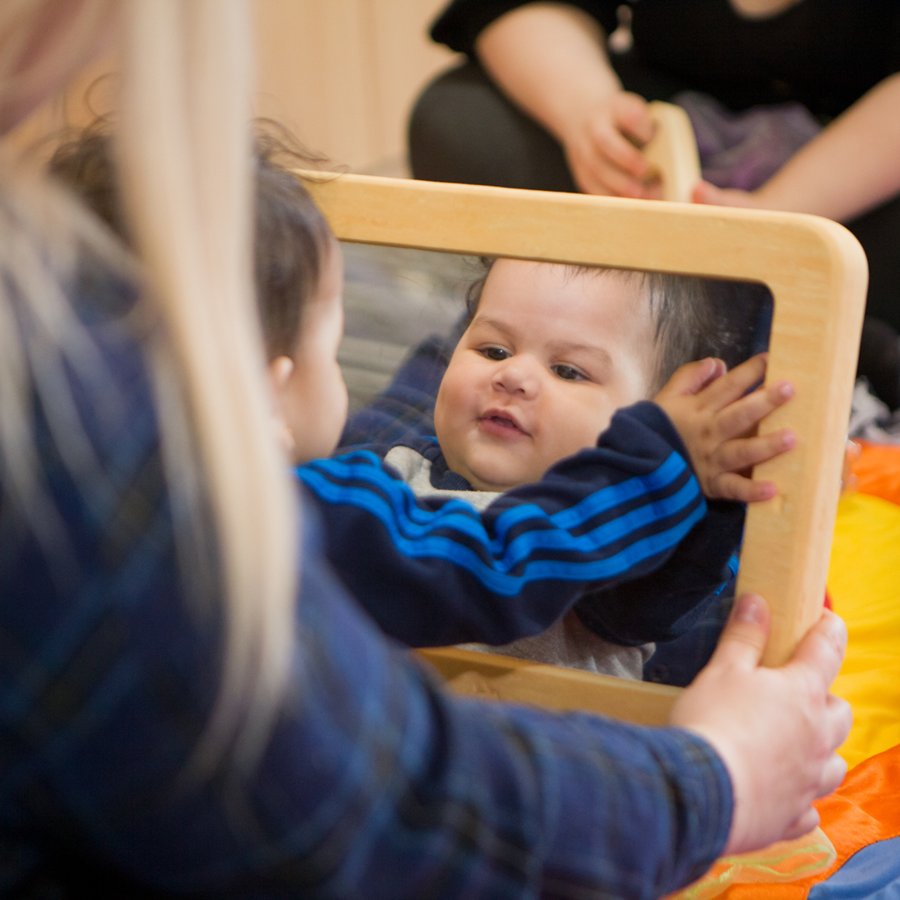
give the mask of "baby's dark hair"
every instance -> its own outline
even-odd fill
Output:
[[[330,228],[307,190],[289,170],[314,167],[323,161],[304,152],[289,134],[274,123],[264,122],[259,126],[255,150],[255,222],[254,267],[258,308],[267,357],[270,361],[281,355],[292,357],[300,333],[303,310],[314,294],[334,239]],[[99,120],[58,147],[49,163],[49,171],[76,192],[126,243],[130,243],[127,224],[120,202],[111,149],[111,134],[108,122]]]
[[[729,368],[765,347],[751,347],[751,323],[771,309],[771,295],[763,285],[729,282],[693,276],[572,265],[565,267],[574,275],[603,275],[638,281],[649,303],[654,323],[654,334],[657,356],[651,387],[654,394],[665,384],[678,368],[688,362],[711,356],[722,358]],[[493,259],[484,259],[485,272],[470,287],[466,296],[468,322],[474,318]],[[736,306],[742,322],[728,323]]]
[[[304,154],[282,138],[267,133],[258,138],[256,156],[255,274],[260,317],[269,360],[281,355],[292,357],[300,331],[302,311],[315,292],[328,257],[337,242],[323,215],[306,189],[288,169],[307,168],[322,161]]]
[[[658,354],[653,389],[654,393],[661,389],[678,368],[688,362],[710,356],[721,356],[717,341],[718,331],[708,281],[697,277],[651,272],[636,272],[629,275],[639,278],[648,295],[655,326],[655,341]]]

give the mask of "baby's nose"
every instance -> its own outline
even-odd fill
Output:
[[[493,378],[494,388],[508,392],[530,396],[536,394],[539,389],[540,381],[540,374],[539,367],[533,362],[523,357],[517,356],[504,361],[497,369]]]

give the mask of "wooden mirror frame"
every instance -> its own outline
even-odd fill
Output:
[[[796,397],[761,423],[761,433],[790,426],[798,437],[794,450],[757,468],[759,476],[777,483],[779,494],[774,500],[751,505],[748,511],[737,586],[738,592],[756,591],[766,598],[772,610],[772,630],[763,661],[768,665],[781,665],[821,614],[867,286],[867,265],[861,246],[844,227],[814,216],[671,203],[347,175],[299,173],[339,240],[456,253],[632,269],[761,282],[768,286],[774,298],[767,381],[792,380]],[[453,648],[420,651],[458,691],[564,709],[586,709],[648,724],[664,724],[678,689]]]

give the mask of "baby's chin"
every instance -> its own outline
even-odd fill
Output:
[[[457,444],[448,445],[441,443],[445,461],[449,469],[467,480],[474,490],[497,493],[502,493],[522,485],[539,481],[546,470],[533,456],[526,458],[521,455],[511,454],[495,447],[484,447],[477,443],[473,446],[461,447]]]
[[[491,481],[486,481],[470,475],[467,479],[475,490],[494,493],[503,493],[518,485],[516,483],[499,483]]]
[[[474,489],[487,492],[502,493],[522,485],[535,482],[541,479],[543,472],[533,474],[524,472],[510,472],[508,467],[499,468],[495,470],[491,467],[481,467],[475,468],[465,467],[465,471],[457,472],[467,479]]]

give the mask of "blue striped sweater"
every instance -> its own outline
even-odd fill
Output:
[[[436,493],[419,497],[385,456],[396,457],[396,445],[357,447],[334,458],[301,466],[297,473],[318,503],[325,527],[327,556],[351,592],[387,633],[410,645],[449,644],[470,641],[500,644],[543,631],[574,605],[583,623],[601,638],[627,646],[670,639],[682,633],[733,578],[743,521],[742,505],[704,499],[676,429],[657,405],[645,401],[619,411],[596,445],[554,465],[541,481],[500,494],[483,511],[467,500],[468,482],[448,469],[436,439],[413,437],[400,443],[420,460]]]

